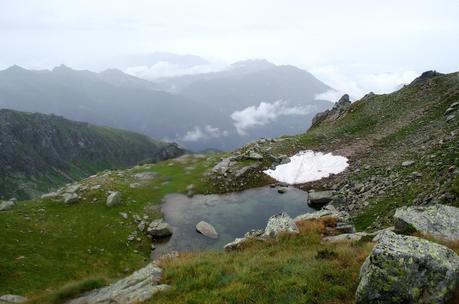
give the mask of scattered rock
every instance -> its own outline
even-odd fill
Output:
[[[412,236],[401,236],[391,232],[386,232],[381,235],[377,244],[365,261],[361,268],[359,285],[356,292],[356,304],[377,303],[445,303],[454,291],[459,275],[459,257],[451,250],[438,244]]]
[[[187,186],[186,191],[186,195],[190,198],[194,196],[195,192],[195,186],[192,184],[191,184]]]
[[[394,221],[396,232],[406,233],[407,232],[415,231],[452,241],[459,240],[459,208],[451,206],[437,204],[432,206],[422,207],[424,206],[403,207],[396,210],[394,217]]]
[[[403,167],[407,167],[412,165],[416,162],[412,160],[408,160],[403,162],[402,161],[402,165]]]
[[[152,263],[128,276],[106,287],[94,290],[79,298],[70,301],[66,304],[109,304],[116,303],[131,304],[143,302],[153,297],[157,293],[171,287],[168,285],[158,284],[161,278],[162,270],[156,264]]]
[[[28,301],[29,300],[25,297],[19,295],[15,295],[7,294],[8,295],[4,295],[0,296],[0,304],[15,303],[24,303]]]
[[[268,221],[267,225],[263,234],[263,236],[274,238],[278,237],[281,233],[299,233],[299,229],[293,220],[285,211],[276,215],[271,216]]]
[[[264,157],[260,154],[254,151],[249,151],[248,155],[246,157],[247,159],[256,160],[262,160],[263,158]]]
[[[151,172],[147,171],[148,172],[143,172],[134,174],[133,177],[137,179],[138,180],[144,181],[151,180],[155,178],[159,177],[159,173],[155,172]]]
[[[124,219],[128,219],[128,214],[125,212],[121,212],[119,213],[122,218]]]
[[[15,206],[15,202],[10,200],[11,201],[4,201],[0,202],[0,211],[5,211],[10,210]]]
[[[204,221],[200,221],[196,226],[196,230],[200,233],[207,237],[214,239],[216,239],[218,238],[218,234],[215,228],[210,224]]]
[[[72,192],[72,193],[67,192],[62,194],[62,199],[65,204],[70,204],[78,202],[79,198],[79,197],[76,193]]]
[[[309,202],[309,206],[310,205],[314,207],[321,207],[330,202],[333,198],[333,191],[329,190],[325,191],[312,191],[308,193]]]
[[[169,224],[165,222],[161,219],[158,219],[151,222],[147,229],[148,234],[153,238],[162,238],[167,237],[173,234],[172,230]]]
[[[121,204],[121,193],[116,191],[114,192],[112,192],[107,198],[106,202],[106,206],[111,208],[112,207]]]

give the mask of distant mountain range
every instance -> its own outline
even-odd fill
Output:
[[[314,115],[332,106],[331,102],[323,100],[316,100],[315,96],[331,89],[306,71],[290,66],[278,66],[261,59],[235,63],[224,71],[158,79],[153,82],[129,75],[120,70],[112,69],[97,73],[88,71],[74,70],[65,66],[60,66],[51,70],[33,71],[14,66],[0,72],[0,108],[60,115],[66,118],[135,131],[156,138],[177,142],[194,151],[209,149],[230,150],[259,137],[273,137],[285,134],[293,134],[302,132],[308,128]],[[191,62],[197,61],[195,57],[190,57]]]
[[[90,124],[72,121],[54,115],[36,114],[0,109],[0,199],[7,199],[14,197],[21,199],[26,199],[51,190],[66,183],[82,178],[106,169],[117,168],[123,168],[146,162],[154,162],[178,156],[184,153],[183,149],[174,144],[155,141],[144,135],[112,128],[95,126]]]

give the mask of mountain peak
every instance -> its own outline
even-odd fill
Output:
[[[239,61],[232,64],[231,65],[231,69],[236,70],[246,70],[250,72],[254,72],[275,67],[276,65],[270,62],[265,59],[251,59],[249,60]]]
[[[69,72],[74,71],[74,70],[67,66],[63,64],[60,65],[53,68],[52,72],[56,72],[60,73],[65,72]]]

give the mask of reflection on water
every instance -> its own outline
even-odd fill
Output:
[[[165,220],[173,227],[174,234],[168,241],[155,244],[157,249],[152,253],[156,256],[175,250],[180,251],[192,251],[206,249],[222,249],[225,244],[241,236],[250,229],[259,229],[265,227],[268,219],[271,215],[284,211],[292,217],[312,211],[307,204],[307,193],[291,186],[285,194],[279,194],[276,189],[265,187],[247,190],[242,192],[219,195],[196,195],[191,199],[182,194],[170,194],[165,197],[165,202],[162,206]],[[219,234],[219,238],[215,240],[206,237],[196,232],[195,226],[201,219],[213,225]]]

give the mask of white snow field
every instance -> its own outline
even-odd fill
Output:
[[[334,155],[330,153],[315,152],[310,150],[302,151],[291,157],[289,163],[276,166],[274,170],[269,169],[264,171],[264,173],[280,182],[291,184],[299,184],[319,180],[330,175],[339,173],[345,170],[348,166],[348,160],[346,157]]]

